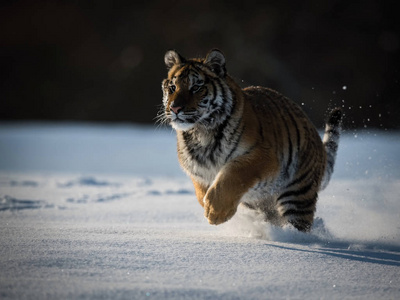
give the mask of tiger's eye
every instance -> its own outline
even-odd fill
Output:
[[[171,85],[170,87],[169,85],[169,93],[172,94],[175,92],[176,88],[176,86],[175,85]]]
[[[198,85],[194,85],[191,90],[193,93],[194,93],[200,90],[201,88],[202,87]]]

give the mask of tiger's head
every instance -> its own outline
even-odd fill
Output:
[[[221,51],[215,49],[210,51],[205,59],[186,59],[172,49],[166,53],[164,59],[168,70],[168,78],[162,81],[163,99],[163,112],[162,117],[166,121],[176,130],[186,131],[199,126],[203,126],[208,129],[213,128],[222,122],[230,112],[232,108],[232,94],[226,82],[226,78],[225,57]]]

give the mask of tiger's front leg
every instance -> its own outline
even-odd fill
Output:
[[[251,155],[242,156],[232,161],[223,167],[210,187],[204,197],[204,201],[205,216],[208,220],[210,224],[218,225],[227,221],[236,213],[238,206],[243,195],[254,185],[261,180],[268,178],[274,179],[278,172],[278,164],[276,160],[270,159],[264,154],[261,161],[259,156],[256,152]]]
[[[204,207],[205,211],[204,214],[210,224],[218,225],[228,220],[235,214],[241,197],[244,193],[240,194],[232,192],[228,183],[224,182],[225,183],[219,182],[212,186],[211,186],[204,198]]]

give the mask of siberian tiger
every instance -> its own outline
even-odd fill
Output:
[[[333,171],[341,127],[342,114],[340,108],[331,111],[327,121],[324,137],[322,142],[315,127],[297,104],[273,90],[265,87],[253,86],[241,89],[227,72],[223,53],[214,48],[202,59],[186,59],[172,49],[165,54],[165,63],[169,71],[167,79],[162,81],[163,99],[163,110],[161,118],[176,130],[178,158],[181,166],[193,182],[197,199],[204,208],[205,216],[211,224],[218,225],[230,219],[235,213],[239,204],[263,213],[267,222],[280,226],[290,223],[300,231],[309,231],[313,222],[318,192],[326,186]]]

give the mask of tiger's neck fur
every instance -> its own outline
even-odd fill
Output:
[[[210,122],[196,124],[195,127],[187,131],[177,130],[178,156],[181,165],[187,174],[201,183],[208,186],[212,183],[216,175],[223,165],[241,153],[240,149],[241,135],[237,135],[238,132],[243,132],[244,128],[243,118],[244,102],[244,93],[228,74],[223,87],[225,90],[224,106],[232,108],[219,115],[218,123],[211,119]],[[211,127],[212,122],[216,122]]]

